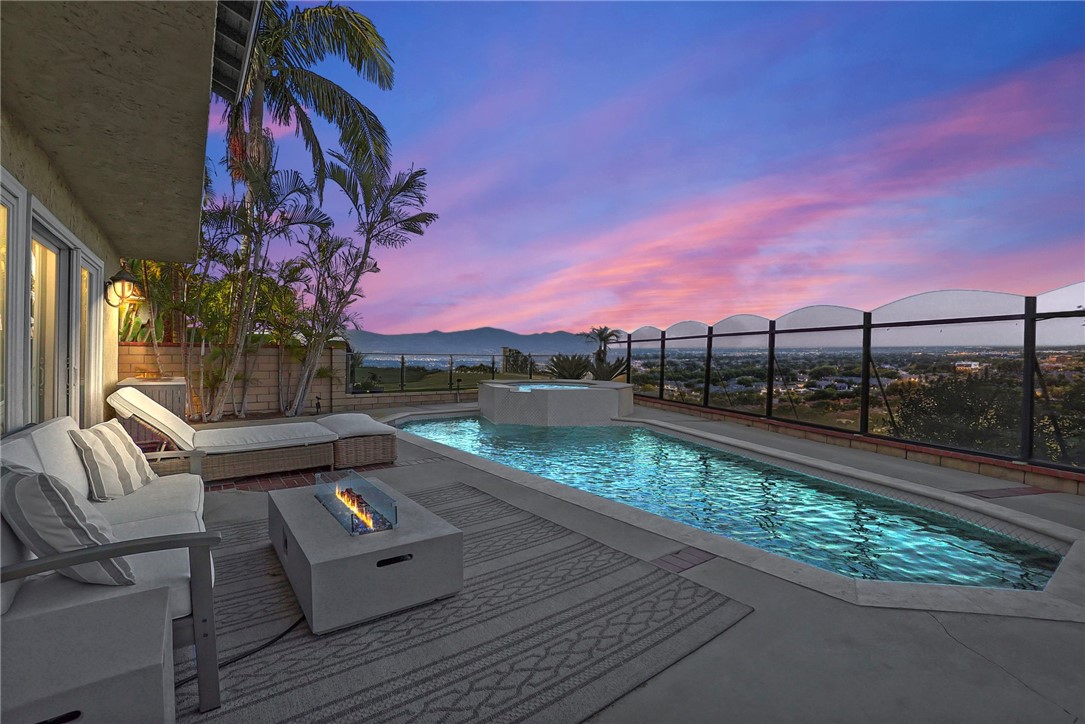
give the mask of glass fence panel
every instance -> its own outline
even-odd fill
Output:
[[[641,340],[645,340],[660,339],[662,332],[662,330],[656,327],[650,326],[643,326],[632,332],[631,336],[634,341]]]
[[[496,355],[453,355],[453,389],[477,389],[479,382],[492,380],[496,375]]]
[[[527,379],[534,376],[538,371],[539,364],[533,355],[526,354],[518,350],[510,348],[504,348],[502,354],[497,357],[497,375],[499,379]]]
[[[1034,376],[1033,455],[1034,459],[1077,467],[1085,467],[1085,342],[1083,338],[1085,317],[1037,321],[1037,345]]]
[[[773,417],[856,431],[860,430],[862,362],[862,329],[838,331],[776,334],[776,343]]]
[[[863,321],[863,311],[847,307],[828,305],[817,305],[799,309],[784,315],[777,320],[776,329],[781,330],[852,325],[861,325]]]
[[[709,394],[709,405],[714,407],[764,415],[766,411],[768,363],[768,335],[751,335],[743,337],[722,337],[713,339],[711,383]]]
[[[630,361],[632,381],[635,393],[653,396],[657,396],[659,392],[660,362],[660,342],[633,342]]]
[[[707,338],[688,340],[671,340],[669,329],[665,355],[665,368],[664,399],[702,405],[705,373]],[[707,326],[701,325],[706,332]]]
[[[741,332],[767,332],[769,328],[769,319],[760,316],[745,314],[731,316],[718,321],[713,325],[713,334],[721,334]]]
[[[699,336],[706,335],[708,330],[707,324],[697,321],[683,321],[672,325],[666,329],[668,339],[675,337],[690,336]]]
[[[903,439],[1011,456],[1019,454],[1022,364],[1022,322],[1016,321],[883,329],[872,329],[872,359],[881,379],[872,378],[871,398],[879,398],[884,415],[871,416],[871,431]]]
[[[1037,296],[1037,309],[1038,313],[1064,311],[1073,311],[1085,309],[1085,282],[1068,285],[1042,294]]]
[[[355,353],[348,357],[349,365],[347,375],[348,393],[359,394],[401,391],[401,355]]]
[[[872,319],[875,324],[945,318],[974,317],[1020,314],[1024,313],[1024,296],[995,292],[955,290],[945,290],[914,295],[882,306],[872,311]]]

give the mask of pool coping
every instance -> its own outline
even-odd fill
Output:
[[[1081,603],[1085,568],[1085,532],[979,499],[803,455],[656,420],[637,418],[614,418],[617,424],[643,426],[711,447],[741,451],[800,472],[805,468],[833,481],[920,505],[1062,552],[1064,558],[1042,592],[939,584],[875,581],[850,578],[620,503],[396,429],[401,439],[461,463],[568,503],[675,541],[676,550],[690,545],[719,557],[855,605],[918,610],[930,610],[1079,622],[1085,622],[1085,606]],[[478,415],[477,409],[435,412],[413,411],[392,415],[385,421],[396,426],[408,420],[454,418]]]

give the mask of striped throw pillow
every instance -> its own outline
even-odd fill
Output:
[[[111,420],[84,430],[68,431],[78,448],[89,479],[91,500],[104,501],[122,497],[140,488],[158,476],[150,467],[141,450],[137,447],[129,434],[117,420]]]
[[[115,542],[110,524],[89,502],[76,495],[68,486],[51,475],[4,463],[0,468],[0,485],[2,489],[2,514],[19,539],[38,557]],[[62,575],[80,582],[107,585],[131,585],[136,582],[131,567],[123,557],[58,569]]]

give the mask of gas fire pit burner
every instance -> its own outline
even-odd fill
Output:
[[[364,479],[350,471],[342,473],[327,473],[318,475],[315,496],[322,504],[340,523],[351,536],[389,530],[398,526],[397,502]]]

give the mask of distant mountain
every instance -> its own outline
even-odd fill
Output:
[[[566,332],[541,333],[525,335],[490,327],[483,327],[478,329],[450,332],[433,331],[425,333],[397,334],[381,334],[360,330],[348,331],[345,335],[353,351],[366,353],[445,354],[500,354],[503,347],[511,347],[525,353],[591,353],[594,349],[593,344],[578,335]]]

